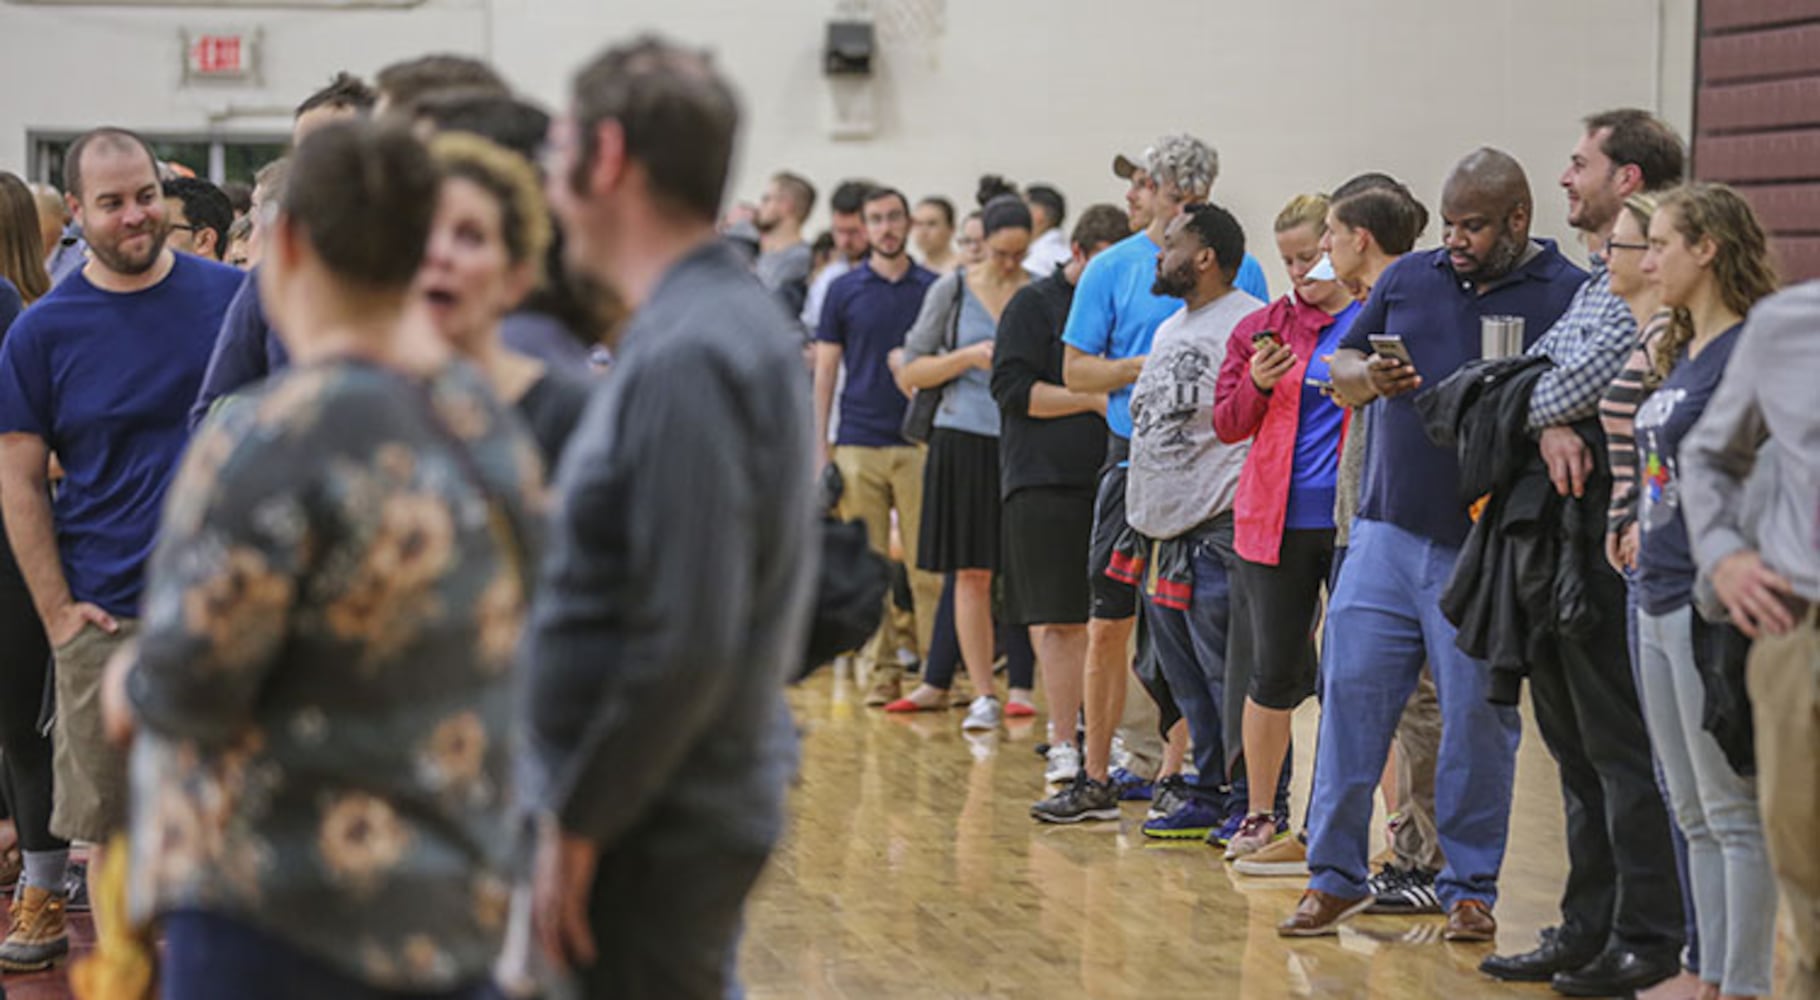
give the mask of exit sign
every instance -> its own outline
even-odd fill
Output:
[[[257,70],[258,37],[256,33],[228,32],[186,33],[184,39],[186,77],[190,79],[243,79],[254,75]]]

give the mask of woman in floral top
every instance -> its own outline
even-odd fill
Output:
[[[452,364],[438,337],[401,319],[435,208],[440,176],[427,152],[407,134],[358,123],[314,133],[298,150],[261,267],[261,297],[297,364],[199,431],[171,493],[143,607],[144,631],[137,655],[115,671],[114,707],[128,706],[141,736],[134,750],[131,895],[136,916],[161,916],[166,940],[161,979],[164,998],[490,996],[488,969],[499,948],[508,898],[510,671],[526,598],[524,584],[542,472],[535,448],[471,368]]]

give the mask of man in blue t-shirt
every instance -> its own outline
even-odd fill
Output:
[[[1487,315],[1519,315],[1532,342],[1555,323],[1586,278],[1551,242],[1530,239],[1531,193],[1521,165],[1503,152],[1481,148],[1456,165],[1442,192],[1443,249],[1408,254],[1385,271],[1333,357],[1332,371],[1337,393],[1349,406],[1375,401],[1358,516],[1328,612],[1323,664],[1324,702],[1316,768],[1320,789],[1311,804],[1308,853],[1311,883],[1295,913],[1278,928],[1285,937],[1333,934],[1340,922],[1374,905],[1367,866],[1373,797],[1394,731],[1428,657],[1444,719],[1436,775],[1436,822],[1446,864],[1435,885],[1448,915],[1445,938],[1455,941],[1487,941],[1496,936],[1493,908],[1506,840],[1521,723],[1516,707],[1490,704],[1488,669],[1456,648],[1456,630],[1440,610],[1440,599],[1470,526],[1456,453],[1430,442],[1411,395],[1480,356],[1480,320]],[[1371,336],[1399,337],[1414,366],[1372,353]]]
[[[1105,814],[1116,792],[1111,786],[1110,742],[1125,706],[1130,660],[1129,651],[1137,607],[1135,589],[1105,575],[1115,543],[1125,528],[1126,461],[1132,429],[1129,400],[1157,327],[1180,308],[1180,300],[1152,291],[1166,228],[1185,206],[1207,200],[1218,173],[1218,155],[1205,143],[1185,133],[1163,136],[1144,153],[1142,168],[1121,156],[1114,171],[1147,189],[1154,209],[1149,225],[1095,257],[1083,272],[1064,329],[1066,387],[1074,392],[1109,395],[1106,416],[1110,434],[1107,463],[1097,495],[1089,567],[1091,593],[1088,654],[1084,695],[1086,731],[1082,777],[1073,785],[1032,807],[1032,816],[1043,822],[1070,823]],[[1246,253],[1232,286],[1260,300],[1268,300],[1268,290],[1257,261]]]
[[[816,330],[814,387],[817,438],[824,450],[824,465],[831,461],[843,480],[840,517],[865,521],[873,549],[889,558],[891,515],[895,510],[910,578],[919,653],[927,658],[941,587],[940,576],[914,568],[922,509],[924,449],[905,440],[900,430],[908,402],[889,365],[922,308],[924,295],[937,276],[908,258],[909,202],[899,191],[874,187],[863,199],[862,214],[871,250],[866,260],[830,284]],[[872,669],[865,703],[879,707],[899,697],[902,670],[892,653],[888,623],[871,639],[864,657]],[[831,451],[827,441],[838,376],[844,369],[845,381],[839,400],[839,426]]]
[[[89,245],[89,261],[19,318],[0,347],[0,495],[7,534],[53,648],[58,715],[54,739],[53,833],[100,845],[125,824],[125,755],[103,737],[99,691],[104,665],[134,632],[145,563],[153,548],[164,494],[188,440],[187,412],[197,392],[220,321],[243,276],[236,269],[169,249],[166,211],[152,153],[141,137],[120,129],[98,129],[75,140],[66,160],[66,185]],[[65,473],[53,505],[46,478],[52,453]]]

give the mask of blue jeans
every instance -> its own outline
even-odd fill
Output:
[[[1438,605],[1459,551],[1388,523],[1360,518],[1353,525],[1348,553],[1329,609],[1324,643],[1322,716],[1315,764],[1321,785],[1311,807],[1309,853],[1312,888],[1352,900],[1367,895],[1369,841],[1373,799],[1399,719],[1419,677],[1425,656],[1432,669],[1444,723],[1436,779],[1437,829],[1447,864],[1437,879],[1437,893],[1448,908],[1467,898],[1495,905],[1498,877],[1506,847],[1517,750],[1522,731],[1517,708],[1488,703],[1489,670],[1456,648],[1456,631]]]

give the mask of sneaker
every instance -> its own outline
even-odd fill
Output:
[[[11,910],[11,931],[0,945],[0,969],[15,972],[37,971],[49,968],[56,959],[66,956],[70,950],[66,918],[66,899],[41,888],[26,886]]]
[[[1376,899],[1367,912],[1382,915],[1421,915],[1440,914],[1444,911],[1435,889],[1436,873],[1410,868],[1402,868],[1393,864],[1386,866],[1368,880],[1368,892]]]
[[[1273,814],[1259,813],[1246,816],[1237,831],[1228,839],[1224,857],[1228,860],[1235,860],[1255,853],[1270,845],[1286,833],[1286,824],[1279,821]]]
[[[1145,836],[1158,839],[1200,840],[1206,837],[1220,821],[1220,813],[1216,807],[1199,799],[1184,794],[1178,806],[1166,815],[1149,819],[1142,825],[1142,831]]]
[[[1046,753],[1047,765],[1044,778],[1048,783],[1057,784],[1072,782],[1081,771],[1082,763],[1081,753],[1072,743],[1053,744]]]
[[[1114,767],[1109,774],[1110,783],[1116,789],[1118,801],[1148,801],[1153,798],[1155,786],[1153,781],[1141,777],[1123,767]]]
[[[1086,821],[1120,819],[1117,796],[1111,784],[1092,780],[1083,769],[1077,773],[1075,780],[1059,792],[1031,806],[1030,814],[1037,821],[1054,824],[1071,824]]]
[[[1236,835],[1246,817],[1246,813],[1242,807],[1228,813],[1222,825],[1207,837],[1207,841],[1210,845],[1221,848],[1228,846],[1232,837]]]
[[[988,731],[996,729],[999,725],[1002,717],[1002,710],[999,700],[991,695],[982,695],[973,699],[961,728],[966,731]]]
[[[1284,836],[1255,852],[1235,860],[1233,868],[1238,874],[1255,877],[1295,876],[1306,877],[1309,873],[1306,842],[1299,836]]]
[[[1150,807],[1147,812],[1147,819],[1160,819],[1173,813],[1191,800],[1188,782],[1184,777],[1178,774],[1163,778],[1155,783]],[[1216,826],[1219,818],[1215,817]]]
[[[90,910],[88,891],[87,863],[73,861],[68,864],[65,885],[66,912],[85,912]]]

